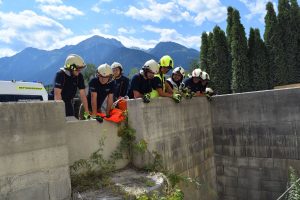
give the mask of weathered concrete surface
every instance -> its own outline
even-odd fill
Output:
[[[79,121],[74,118],[69,118],[65,126],[65,131],[67,134],[67,139],[66,139],[69,152],[69,160],[71,165],[76,161],[80,159],[86,159],[94,152],[99,148],[99,141],[104,138],[104,144],[102,154],[105,159],[110,159],[110,155],[115,151],[120,143],[121,139],[118,135],[118,125],[114,123],[106,121],[100,123],[95,120],[91,120]],[[125,167],[129,163],[129,159],[125,159],[126,155],[124,155],[124,159],[120,160],[117,160],[116,165],[116,169],[121,169]]]
[[[288,89],[219,96],[214,97],[210,104],[205,98],[195,98],[176,104],[169,98],[157,99],[146,105],[140,100],[128,102],[130,124],[136,129],[137,140],[144,139],[148,142],[149,153],[142,155],[134,153],[134,165],[142,167],[153,161],[153,150],[162,155],[164,166],[171,170],[198,179],[203,185],[202,190],[195,194],[185,189],[186,199],[209,199],[214,198],[214,188],[218,193],[220,199],[275,199],[285,189],[288,167],[291,166],[300,171],[299,127],[300,117],[300,89]],[[117,136],[117,126],[108,122],[100,124],[94,121],[80,121],[64,118],[64,106],[62,102],[47,102],[33,103],[28,103],[0,103],[0,199],[68,199],[70,195],[70,182],[68,165],[81,158],[86,158],[99,147],[97,142],[104,136],[106,140],[103,153],[107,159],[120,140]],[[120,169],[127,164],[126,160],[118,165]]]
[[[299,102],[300,96],[300,89],[288,89],[280,90],[266,91],[213,97],[212,105],[212,122],[214,137],[214,144],[218,191],[219,196],[223,199],[242,199],[249,200],[266,199],[266,200],[278,198],[285,189],[288,175],[288,167],[291,166],[300,171],[299,139],[300,133],[300,106]]]
[[[107,122],[100,124],[95,121],[80,121],[71,118],[65,119],[64,106],[63,102],[53,102],[34,102],[12,103],[0,103],[0,199],[16,199],[29,200],[33,199],[46,200],[50,199],[55,200],[69,199],[71,194],[71,189],[69,171],[69,167],[74,161],[87,158],[95,151],[99,148],[98,143],[100,139],[105,137],[103,152],[104,158],[109,158],[110,154],[116,149],[120,142],[120,139],[117,134],[117,125]],[[127,165],[128,161],[124,159],[116,163],[117,169],[122,168]]]
[[[153,162],[153,156],[152,152],[158,152],[162,157],[164,166],[172,171],[194,178],[198,179],[200,183],[206,183],[207,188],[214,190],[216,177],[215,173],[213,140],[213,136],[211,126],[211,113],[209,103],[206,98],[199,97],[188,100],[184,100],[179,104],[174,103],[170,98],[159,98],[152,101],[148,104],[144,104],[141,100],[132,100],[128,102],[128,113],[131,126],[136,130],[137,141],[144,139],[148,144],[148,152],[143,155],[138,153],[134,153],[133,160],[134,165],[138,167],[144,167]],[[186,189],[185,196],[186,199],[214,199],[215,195],[211,192],[196,190],[192,193]]]
[[[64,113],[64,107],[63,103],[59,102],[52,103],[48,102],[44,102],[34,103],[31,102],[27,103],[0,103],[0,172],[0,199],[18,199],[22,200],[37,199],[58,200],[69,199],[71,190],[68,163],[68,152],[65,143],[65,136],[63,128],[65,122]]]

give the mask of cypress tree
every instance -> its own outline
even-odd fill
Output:
[[[233,74],[232,83],[232,88],[233,92],[246,92],[251,90],[251,86],[249,74],[250,73],[249,68],[249,64],[247,54],[247,41],[244,28],[240,21],[240,16],[239,11],[235,10],[233,12],[233,24],[231,32],[232,36],[231,48],[232,62],[232,76]]]
[[[276,45],[279,39],[277,31],[277,24],[278,26],[277,18],[272,2],[268,2],[266,6],[267,13],[265,17],[265,26],[264,39],[267,50],[268,55],[267,55],[269,62],[268,79],[269,81],[268,88],[273,88],[275,83],[274,77],[274,73],[276,70],[276,66],[274,60],[275,60],[276,50]]]
[[[226,38],[225,33],[220,27],[216,26],[213,31],[213,40],[212,42],[214,59],[211,65],[210,70],[211,84],[214,90],[217,94],[226,94],[231,92],[230,81],[231,83],[231,72],[230,68],[231,66],[229,62],[229,52]]]
[[[230,51],[231,51],[231,47],[232,35],[233,17],[233,13],[234,9],[232,7],[228,7],[227,10],[227,25],[226,29],[227,39],[229,50]]]
[[[206,70],[202,69],[203,70],[207,72],[209,75],[211,71],[211,68],[210,70],[211,66],[215,59],[213,44],[213,34],[211,31],[208,36],[208,54],[207,59],[208,57],[207,62],[208,64]]]
[[[290,41],[291,39],[293,43],[291,48],[295,48],[293,50],[294,55],[292,57],[294,60],[292,64],[293,64],[293,67],[296,74],[295,78],[296,80],[294,81],[300,83],[300,8],[298,4],[297,0],[290,0],[291,9],[290,13],[291,21],[291,36]]]
[[[228,7],[227,10],[227,24],[226,31],[227,39],[227,43],[229,54],[230,71],[231,77],[232,77],[232,59],[231,50],[232,38],[232,34],[233,18],[233,13],[234,9],[232,7]],[[232,78],[230,80],[230,86],[232,83]]]
[[[275,46],[276,44],[275,66],[276,64],[275,78],[277,85],[282,85],[292,83],[295,81],[294,78],[295,73],[293,65],[293,55],[292,51],[296,50],[290,48],[294,45],[292,45],[291,36],[291,30],[290,9],[290,5],[288,0],[279,0],[278,9],[278,17],[277,15],[278,23],[278,27],[277,31],[279,39],[276,42]]]
[[[268,81],[268,77],[269,63],[267,57],[267,52],[266,47],[262,39],[261,38],[259,29],[255,29],[251,28],[248,43],[249,48],[248,49],[248,55],[250,70],[251,85],[253,90],[261,90],[268,89],[269,82]]]
[[[248,43],[248,52],[247,54],[249,62],[249,78],[251,81],[251,89],[254,90],[255,86],[254,86],[255,84],[253,79],[254,77],[254,71],[257,69],[254,69],[258,66],[256,66],[256,62],[254,60],[256,55],[255,55],[257,48],[256,50],[255,32],[253,28],[250,28]]]
[[[207,70],[208,68],[208,36],[206,32],[203,32],[201,38],[202,39],[200,51],[200,66],[202,70]]]

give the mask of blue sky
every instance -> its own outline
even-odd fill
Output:
[[[219,25],[224,31],[226,27],[226,15],[228,5],[236,8],[240,11],[242,23],[244,24],[247,34],[250,27],[260,28],[263,34],[264,26],[263,18],[265,14],[265,5],[268,0],[165,0],[80,0],[0,0],[0,57],[11,56],[27,47],[33,47],[41,49],[50,50],[60,48],[66,45],[75,44],[94,35],[98,35],[109,38],[114,38],[120,41],[127,47],[137,47],[145,49],[151,48],[161,41],[173,41],[195,49],[199,50],[201,42],[201,33],[204,31],[211,31],[215,25]],[[274,4],[277,8],[277,0],[271,0]]]

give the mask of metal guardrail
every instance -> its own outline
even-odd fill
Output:
[[[296,180],[296,182],[291,185],[281,196],[276,199],[278,200],[282,200],[282,199],[287,193],[289,191],[300,181],[300,178]]]

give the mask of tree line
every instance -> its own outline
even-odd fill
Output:
[[[219,26],[215,26],[212,32],[206,33],[202,33],[202,42],[200,50],[200,68],[208,72],[211,78],[210,86],[215,90],[217,94],[223,94],[243,92],[271,89],[275,86],[296,83],[300,83],[300,9],[297,0],[279,0],[278,5],[278,15],[275,11],[272,3],[268,2],[266,6],[267,12],[265,18],[265,31],[262,38],[259,29],[250,27],[249,38],[247,39],[244,27],[240,19],[240,14],[238,10],[228,6],[227,13],[227,21],[226,34]]]

